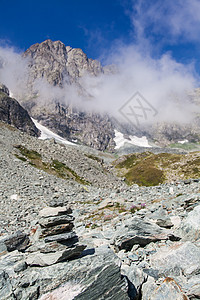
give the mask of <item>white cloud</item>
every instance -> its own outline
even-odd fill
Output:
[[[104,113],[108,113],[123,121],[125,121],[119,111],[120,109],[133,94],[140,92],[144,97],[158,112],[157,116],[149,121],[154,122],[161,121],[177,121],[184,122],[191,119],[192,113],[196,108],[190,102],[187,93],[194,89],[197,85],[198,78],[194,71],[193,65],[183,65],[171,57],[168,52],[157,58],[151,56],[152,51],[151,44],[145,39],[141,39],[137,45],[125,45],[121,42],[116,42],[111,51],[106,53],[106,63],[115,63],[118,67],[118,73],[110,75],[102,75],[98,77],[85,76],[80,79],[80,84],[92,97],[86,95],[81,95],[81,88],[74,85],[65,84],[63,88],[56,86],[50,86],[45,80],[38,79],[35,83],[35,88],[39,94],[38,100],[42,103],[49,103],[53,101],[61,102],[67,104],[72,103],[82,109]],[[13,49],[0,47],[0,61],[1,65],[0,72],[0,82],[5,83],[18,100],[22,99],[27,91],[27,83],[28,61]],[[155,12],[155,5],[146,13],[152,16]],[[143,2],[139,0],[137,10],[142,10],[141,6]],[[141,35],[142,33],[142,24],[141,26]]]
[[[184,65],[176,62],[169,54],[165,54],[157,59],[153,58],[147,53],[140,53],[140,47],[132,46],[120,46],[115,54],[107,59],[117,64],[119,70],[118,74],[103,76],[95,78],[86,77],[82,79],[82,83],[90,92],[94,97],[94,104],[98,111],[108,112],[120,119],[119,109],[126,103],[128,99],[138,91],[144,96],[144,97],[158,112],[157,116],[151,121],[155,122],[161,120],[166,121],[174,121],[174,120],[182,122],[190,119],[191,115],[190,112],[195,109],[191,104],[187,94],[189,91],[193,90],[197,83],[196,79],[193,72],[193,65]]]
[[[130,16],[137,35],[137,39],[145,38],[149,38],[156,34],[162,40],[173,43],[180,40],[185,41],[200,41],[199,31],[200,27],[200,0],[169,0],[167,1],[159,0],[154,1],[140,0],[137,1],[133,1],[133,11],[129,13],[129,17]]]
[[[6,46],[7,47],[0,47],[0,82],[4,84],[9,88],[11,92],[15,92],[15,96],[25,94],[27,86],[28,72],[28,60],[23,58],[22,59],[21,53],[16,52],[14,48]]]

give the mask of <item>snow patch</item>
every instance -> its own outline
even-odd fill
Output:
[[[13,98],[14,97],[13,93],[9,90],[9,97]]]
[[[124,146],[125,143],[128,143],[136,146],[145,147],[152,147],[149,144],[146,136],[142,136],[141,138],[136,136],[130,136],[130,141],[129,139],[125,139],[122,133],[116,130],[114,130],[115,132],[115,136],[114,140],[116,144],[115,149],[119,149],[119,148]]]
[[[37,128],[41,131],[41,135],[40,135],[39,139],[43,139],[42,140],[54,138],[55,140],[64,144],[71,145],[75,145],[75,144],[69,141],[68,141],[65,139],[54,133],[46,127],[42,125],[36,120],[32,118],[32,120]]]
[[[186,138],[185,140],[179,141],[178,142],[179,144],[183,144],[188,143],[188,140]]]

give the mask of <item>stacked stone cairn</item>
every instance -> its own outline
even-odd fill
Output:
[[[73,230],[74,225],[73,224],[74,219],[72,215],[71,216],[72,210],[67,207],[60,207],[47,207],[42,209],[39,213],[39,219],[33,227],[31,228],[30,237],[31,246],[26,250],[27,255],[27,261],[26,261],[29,266],[47,266],[52,265],[59,262],[70,260],[79,256],[85,248],[86,246],[78,244],[78,238],[76,234]]]

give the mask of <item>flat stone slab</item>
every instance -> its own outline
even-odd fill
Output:
[[[43,237],[55,235],[62,234],[66,232],[70,232],[71,231],[73,227],[73,223],[69,223],[67,224],[62,224],[47,228],[42,229],[41,232],[41,236],[39,237]]]
[[[57,263],[60,262],[71,259],[71,258],[78,257],[86,247],[85,245],[76,245],[70,248],[64,249],[61,251],[59,251],[51,253],[45,253],[37,252],[29,254],[26,260],[27,265],[32,266],[39,266],[43,267],[52,265]]]
[[[76,237],[77,237],[76,233],[74,232],[69,232],[61,234],[60,234],[49,236],[44,239],[46,243],[47,242],[54,242],[52,241],[62,242],[67,241]]]
[[[64,215],[72,213],[72,212],[71,208],[64,206],[62,207],[46,207],[42,209],[39,213],[39,216],[42,217],[47,217],[63,215],[64,213]]]
[[[57,225],[70,223],[74,221],[74,217],[69,215],[63,215],[59,216],[55,216],[47,217],[43,217],[39,219],[39,223],[41,226],[46,228],[51,227]]]
[[[23,250],[27,248],[29,244],[30,241],[28,235],[20,231],[17,232],[11,235],[6,235],[5,237],[3,236],[0,240],[0,252],[2,253],[7,249],[8,253],[9,252],[16,250]]]

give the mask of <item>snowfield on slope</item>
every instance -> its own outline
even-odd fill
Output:
[[[32,118],[32,120],[37,128],[41,131],[41,135],[40,135],[39,139],[46,140],[44,139],[49,139],[53,138],[58,142],[69,145],[77,145],[69,141],[54,133],[46,127],[42,125],[36,120]]]
[[[130,140],[125,138],[124,137],[122,133],[116,130],[114,130],[115,132],[115,136],[114,140],[116,144],[115,149],[118,149],[124,146],[125,143],[128,143],[136,146],[145,147],[152,147],[149,144],[146,136],[142,136],[141,138],[136,136],[130,136]]]

